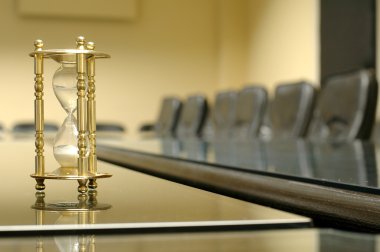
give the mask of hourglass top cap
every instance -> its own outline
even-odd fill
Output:
[[[43,46],[44,45],[42,40],[38,39],[34,41],[34,45],[36,50],[41,50]]]
[[[77,48],[77,49],[81,49],[82,50],[86,48],[84,48],[85,42],[85,38],[82,36],[78,36],[76,40]]]
[[[79,43],[80,42],[84,43],[85,39],[85,37],[83,36],[78,36],[76,41]]]
[[[44,44],[42,40],[38,39],[34,41],[35,50],[28,55],[32,57],[39,55],[43,55],[43,58],[50,58],[60,63],[64,61],[67,62],[71,62],[76,63],[76,54],[83,54],[87,57],[94,57],[98,59],[103,58],[111,58],[108,54],[94,50],[95,48],[95,42],[86,42],[84,36],[78,36],[76,39],[76,48],[70,49],[44,49],[42,48]]]
[[[94,50],[95,48],[95,43],[93,42],[87,42],[86,47],[88,50]]]

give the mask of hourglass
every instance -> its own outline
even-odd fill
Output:
[[[34,60],[35,84],[35,120],[36,138],[35,145],[36,149],[35,164],[35,173],[31,175],[37,181],[36,190],[45,190],[44,179],[77,180],[79,184],[78,191],[84,194],[87,190],[87,182],[89,181],[88,187],[94,190],[97,186],[96,179],[109,177],[112,175],[105,173],[98,173],[97,168],[96,145],[96,119],[95,96],[95,59],[104,58],[109,58],[109,55],[101,52],[95,51],[95,44],[91,42],[86,43],[84,37],[77,37],[77,49],[59,49],[43,50],[43,43],[40,39],[35,41],[35,51],[29,54]],[[54,146],[53,150],[55,158],[59,164],[59,168],[51,172],[45,172],[44,145],[44,106],[43,93],[44,89],[43,78],[43,64],[45,58],[52,59],[61,65],[53,76],[53,90],[59,102],[67,115],[54,140]]]

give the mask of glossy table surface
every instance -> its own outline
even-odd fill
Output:
[[[183,141],[171,138],[159,139],[136,139],[127,138],[118,140],[98,141],[98,157],[103,160],[149,174],[206,190],[248,201],[261,204],[307,216],[324,226],[359,229],[363,231],[372,230],[380,231],[380,199],[379,176],[377,163],[380,153],[380,149],[369,142],[356,141],[349,143],[318,143],[301,140],[291,141],[225,141],[221,139],[211,142],[204,142],[198,139],[187,139]]]
[[[88,235],[54,236],[11,238],[0,238],[0,250],[5,252],[12,251],[57,251],[118,251],[141,252],[151,252],[155,251],[164,252],[212,252],[229,251],[238,252],[249,251],[272,252],[276,251],[291,252],[328,252],[332,251],[337,252],[374,252],[378,251],[378,243],[379,237],[375,235],[345,232],[328,229],[294,229],[290,230],[277,230],[234,232],[176,233],[156,234],[134,235]]]
[[[380,148],[369,142],[356,141],[349,143],[313,143],[305,140],[289,141],[234,141],[230,140],[226,141],[221,140],[210,142],[206,142],[199,139],[190,139],[180,140],[172,138],[156,139],[126,139],[119,141],[115,140],[101,141],[98,145],[122,149],[193,162],[202,163],[221,168],[227,168],[240,171],[295,180],[341,188],[360,191],[366,191],[376,194],[380,194],[380,176],[377,165],[377,160],[380,156]]]
[[[42,232],[81,230],[85,232],[104,230],[121,230],[140,233],[146,230],[154,231],[179,228],[183,230],[205,229],[209,230],[230,228],[237,229],[255,229],[255,226],[277,224],[283,227],[302,226],[310,226],[310,219],[300,216],[257,205],[190,187],[123,168],[107,163],[99,161],[98,166],[99,171],[113,174],[112,178],[98,179],[97,197],[94,193],[78,200],[77,181],[45,180],[46,187],[44,197],[35,195],[35,180],[30,177],[34,170],[34,139],[19,141],[0,141],[0,152],[3,158],[0,159],[0,171],[2,175],[2,180],[0,184],[0,233],[14,232],[21,231],[25,233]],[[51,171],[58,168],[58,163],[53,159],[52,150],[47,144],[45,148],[46,171]]]

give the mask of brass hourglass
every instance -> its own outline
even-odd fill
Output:
[[[77,46],[76,49],[55,49],[47,50],[43,49],[43,43],[40,39],[35,41],[35,51],[29,54],[34,60],[35,84],[35,120],[36,138],[35,145],[36,149],[35,164],[35,173],[31,175],[37,181],[36,190],[45,190],[44,179],[77,180],[79,184],[78,191],[84,194],[87,190],[87,181],[91,190],[97,187],[96,179],[109,177],[112,175],[105,173],[98,173],[97,168],[96,145],[96,118],[95,95],[95,59],[105,58],[109,58],[109,55],[101,52],[95,51],[95,44],[91,42],[86,43],[84,37],[80,36],[76,42]],[[45,172],[44,147],[44,106],[43,93],[44,89],[43,78],[43,64],[45,59],[52,59],[60,64],[60,66],[53,76],[53,87],[55,95],[63,108],[66,112],[67,116],[58,132],[54,142],[54,157],[61,166],[53,172]],[[76,119],[74,114],[76,111]]]

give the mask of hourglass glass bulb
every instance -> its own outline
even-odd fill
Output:
[[[77,74],[76,69],[76,64],[74,63],[63,62],[60,67],[55,73],[53,77],[53,86],[54,92],[56,96],[60,103],[67,113],[73,113],[76,109],[77,105],[76,100],[77,102],[77,88],[76,86],[77,82],[76,78]]]
[[[77,167],[78,150],[77,143],[78,130],[77,129],[75,117],[70,113],[65,120],[59,130],[55,138],[54,148],[53,152],[55,158],[62,167]]]
[[[78,154],[77,139],[78,133],[76,120],[73,114],[77,107],[77,89],[76,85],[77,83],[76,78],[77,74],[76,69],[76,63],[62,62],[60,68],[55,73],[53,77],[53,86],[54,92],[62,107],[68,114],[57,134],[54,141],[54,157],[62,167],[68,168],[69,167],[73,168],[78,166]]]

